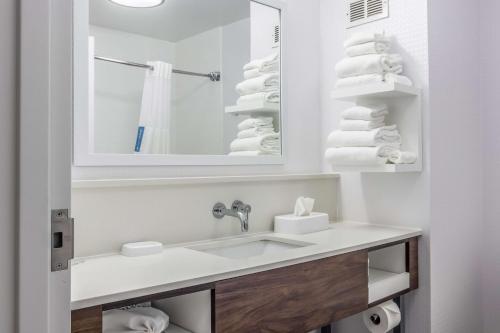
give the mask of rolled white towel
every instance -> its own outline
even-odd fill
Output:
[[[239,139],[243,139],[248,138],[261,136],[262,135],[271,134],[275,133],[274,128],[270,127],[255,127],[249,129],[243,130],[238,132],[237,136]]]
[[[263,152],[261,151],[240,151],[236,152],[231,152],[227,155],[232,156],[241,156],[245,157],[260,156],[271,155],[275,155],[277,154]]]
[[[390,163],[395,164],[413,164],[415,163],[417,159],[417,155],[416,154],[412,152],[402,151],[397,150],[390,153],[389,158],[388,158]]]
[[[403,70],[403,62],[402,57],[398,54],[372,54],[349,58],[345,58],[335,65],[335,70],[339,78],[343,78],[369,74],[378,74],[393,73],[400,74]]]
[[[340,121],[340,129],[343,131],[367,131],[383,127],[385,126],[384,117],[379,117],[381,118],[375,118],[375,119],[371,121],[361,120],[348,120],[344,119]]]
[[[279,63],[280,57],[280,56],[279,52],[274,52],[265,57],[260,59],[256,59],[244,65],[243,70],[246,71],[254,69],[258,69],[262,71],[268,70],[269,66],[270,67],[276,66],[276,63]]]
[[[268,134],[257,137],[241,139],[236,139],[231,143],[230,147],[232,152],[245,151],[260,151],[266,153],[273,154],[277,154],[281,151],[280,133],[274,133],[272,134]]]
[[[401,137],[395,125],[368,131],[335,131],[330,134],[327,141],[328,147],[373,147],[383,145],[390,145],[397,148],[401,147]]]
[[[111,310],[103,312],[102,326],[103,333],[128,332],[136,332],[161,333],[166,330],[169,324],[169,316],[157,309],[150,307],[135,307],[137,308]]]
[[[372,42],[390,43],[390,38],[385,35],[384,33],[362,32],[358,32],[353,34],[344,42],[344,48],[346,48],[350,47],[354,45],[362,44]]]
[[[246,80],[240,83],[236,86],[236,90],[241,96],[248,95],[260,92],[266,92],[279,90],[280,84],[280,78],[279,74],[273,73],[271,74],[267,74],[254,78]]]
[[[256,117],[254,118],[249,118],[245,120],[238,124],[238,130],[241,131],[248,129],[259,127],[262,128],[262,127],[273,128],[273,118],[271,117]]]
[[[396,83],[408,86],[412,86],[413,84],[409,78],[405,76],[392,73],[388,73],[384,74],[371,74],[356,76],[345,78],[338,79],[335,85],[336,88],[344,88],[363,85],[367,84],[388,83]]]
[[[389,156],[392,151],[393,151],[398,149],[390,146],[381,146],[377,147],[352,147],[330,148],[325,152],[325,159],[333,165],[342,166],[378,165],[386,164]]]
[[[260,92],[248,95],[246,95],[239,97],[237,101],[237,105],[244,105],[248,104],[261,102],[262,103],[280,103],[280,92],[281,91],[277,90],[276,91],[264,92]]]
[[[359,44],[348,47],[345,51],[347,56],[352,57],[371,54],[377,54],[388,53],[391,47],[390,43],[386,42],[369,42],[367,43]]]
[[[257,68],[251,69],[244,71],[244,78],[247,79],[258,77],[265,74],[274,73],[279,73],[280,69],[280,64],[278,61],[274,63],[269,65],[262,69]]]
[[[379,119],[387,115],[388,113],[387,109],[387,105],[383,104],[378,105],[368,106],[355,106],[347,109],[341,113],[343,119],[354,120],[364,120],[371,121]]]

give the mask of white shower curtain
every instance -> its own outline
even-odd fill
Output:
[[[154,62],[148,62],[148,65],[153,66],[155,70],[147,70],[145,78],[139,124],[135,148],[135,153],[148,154],[168,154],[170,143],[170,123],[171,99],[172,64],[156,61]]]

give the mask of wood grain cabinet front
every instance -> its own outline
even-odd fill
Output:
[[[214,328],[216,333],[254,333],[259,332],[268,333],[277,332],[281,333],[292,332],[296,333],[309,331],[365,310],[368,303],[368,255],[366,251],[360,251],[305,263],[295,265],[217,282],[215,286],[214,299]]]

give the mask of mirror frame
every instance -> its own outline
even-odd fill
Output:
[[[281,144],[282,156],[262,156],[248,157],[221,155],[149,155],[127,154],[98,154],[91,151],[94,144],[91,132],[93,119],[89,111],[88,94],[88,57],[89,13],[89,0],[73,0],[73,15],[74,19],[73,36],[74,59],[73,72],[73,92],[74,96],[73,119],[73,166],[191,166],[271,165],[285,165],[286,157],[287,119],[286,115],[287,87],[286,76],[287,48],[286,3],[281,0],[249,0],[280,10],[281,38],[280,50],[281,58],[280,71],[281,85],[280,122]]]

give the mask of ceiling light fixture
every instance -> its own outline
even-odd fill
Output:
[[[165,0],[109,0],[112,2],[116,4],[128,7],[141,8],[149,8],[159,6],[165,2]]]

